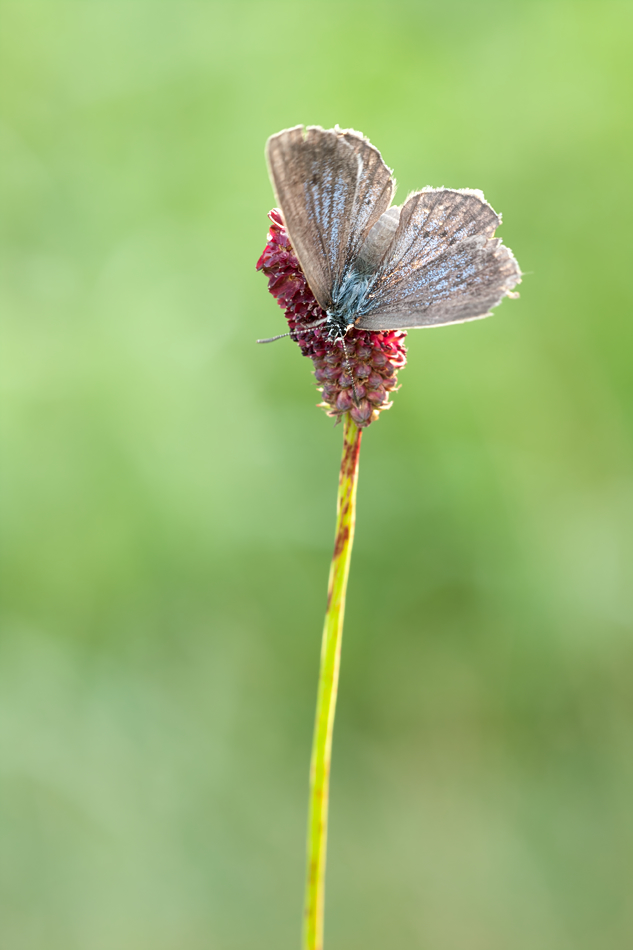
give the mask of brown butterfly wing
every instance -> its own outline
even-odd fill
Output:
[[[353,130],[340,130],[334,129],[353,149],[361,161],[361,169],[355,197],[353,213],[353,224],[345,267],[352,264],[372,227],[389,207],[393,199],[396,185],[392,170],[386,166],[379,151],[360,133]]]
[[[393,191],[393,181],[377,150],[357,132],[325,129],[297,126],[274,135],[268,141],[266,151],[270,175],[293,248],[312,291],[323,309],[331,307],[334,288],[339,285],[346,270],[350,266],[365,236],[390,202]]]
[[[428,189],[410,196],[402,207],[399,225],[391,248],[360,318],[355,322],[359,328],[373,330],[424,327],[485,317],[520,281],[521,273],[512,252],[492,236],[501,219],[486,202],[480,192]]]

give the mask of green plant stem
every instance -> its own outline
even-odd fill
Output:
[[[361,431],[347,414],[344,425],[344,439],[337,504],[337,518],[334,551],[329,578],[327,605],[322,642],[316,716],[311,761],[307,861],[307,875],[304,926],[304,950],[323,950],[323,921],[329,785],[332,739],[338,684],[346,592],[355,523],[356,494],[361,436]]]

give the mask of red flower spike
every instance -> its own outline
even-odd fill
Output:
[[[325,325],[293,335],[303,355],[312,359],[315,374],[324,401],[319,404],[330,416],[340,418],[348,412],[358,427],[365,427],[378,418],[381,412],[392,405],[389,395],[397,386],[397,371],[406,365],[405,331],[368,331],[351,328],[345,336],[348,366],[341,341],[330,342],[327,338],[327,331]],[[265,249],[255,267],[268,277],[268,288],[284,311],[291,333],[324,319],[326,315],[314,297],[293,251],[279,209],[273,209],[268,216],[271,222]]]

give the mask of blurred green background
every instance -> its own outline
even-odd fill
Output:
[[[506,221],[500,233],[526,272],[519,301],[505,301],[489,321],[409,335],[409,360],[394,407],[365,434],[334,755],[326,931],[327,950],[624,950],[633,946],[633,404],[631,290],[631,128],[633,4],[616,2],[414,0],[311,2],[49,2],[1,3],[2,282],[3,631],[0,655],[2,949],[9,950],[287,950],[299,946],[309,752],[341,436],[319,409],[309,364],[288,340],[260,349],[253,340],[284,330],[283,317],[254,266],[265,242],[272,195],[262,154],[266,136],[295,123],[350,126],[367,133],[397,174],[400,196],[425,185],[481,188]]]

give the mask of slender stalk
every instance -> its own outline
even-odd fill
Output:
[[[326,858],[329,782],[333,730],[338,684],[346,592],[355,523],[356,494],[361,436],[361,431],[347,414],[344,425],[344,439],[337,504],[337,518],[334,551],[329,578],[327,605],[322,642],[316,716],[311,761],[307,861],[307,875],[304,926],[304,950],[322,950],[325,870]]]

